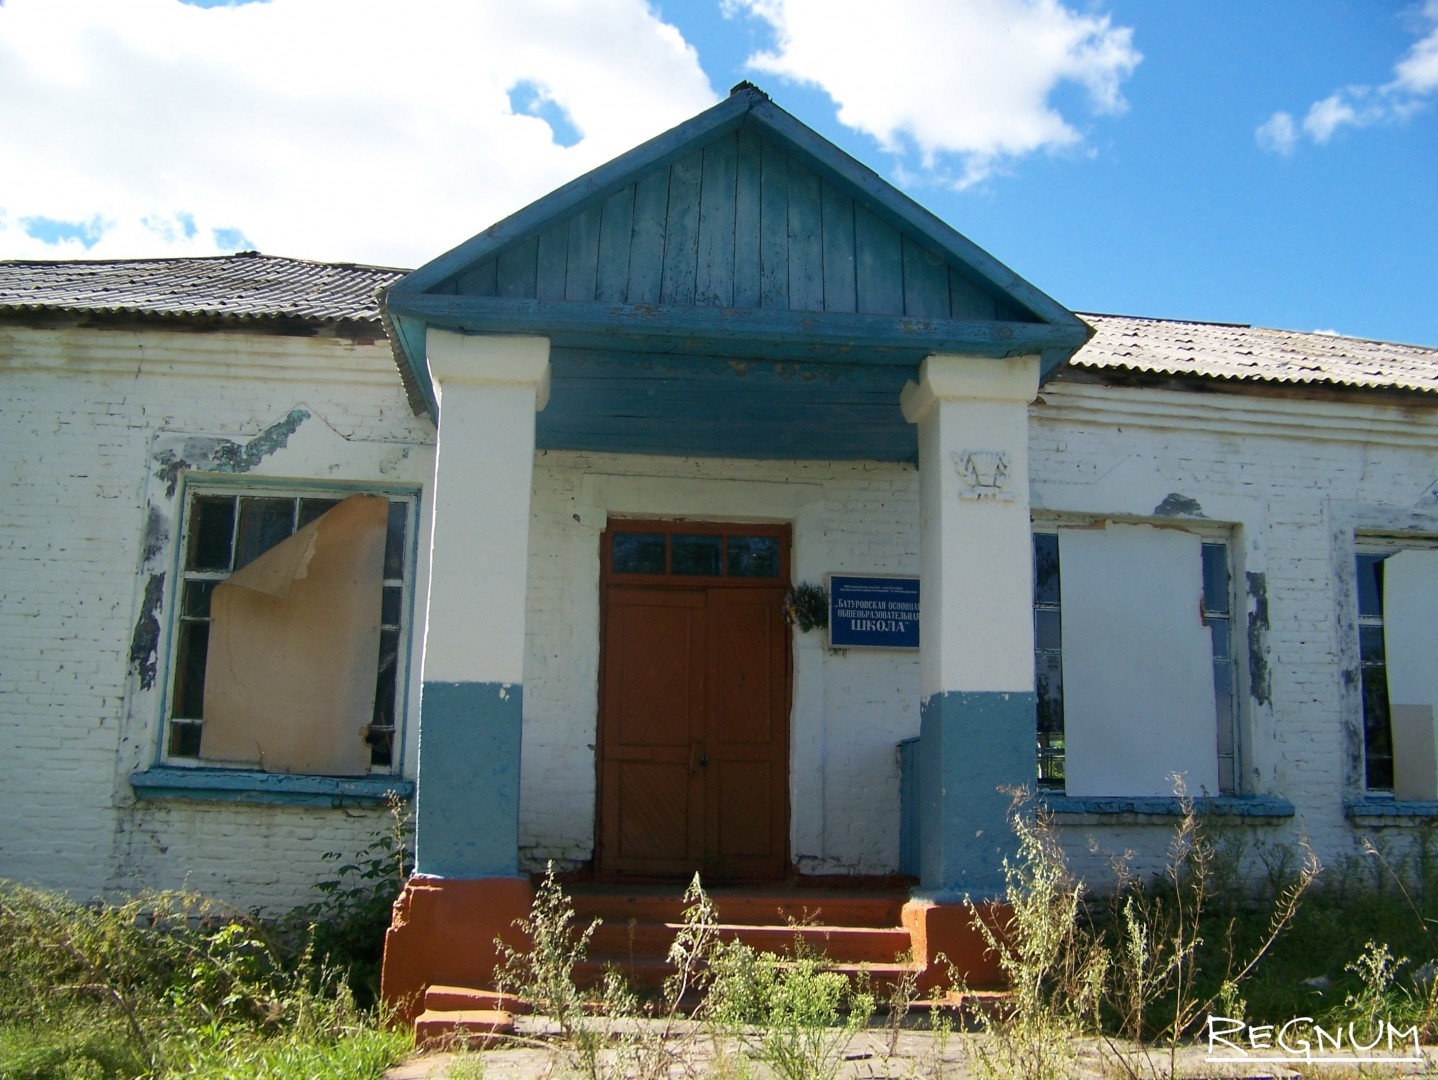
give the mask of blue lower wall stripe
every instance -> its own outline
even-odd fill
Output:
[[[522,685],[487,682],[424,682],[422,689],[416,813],[416,860],[419,873],[461,879],[517,876],[518,812],[521,751]]]
[[[1000,788],[1032,786],[1036,777],[1035,696],[1032,692],[950,692],[932,695],[921,704],[921,746],[919,757],[920,852],[920,894],[941,902],[957,902],[967,895],[976,900],[999,897],[1004,891],[1003,861],[1016,853],[1016,843],[1008,818],[1012,797]]]

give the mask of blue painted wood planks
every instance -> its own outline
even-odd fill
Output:
[[[520,236],[492,256],[451,276],[430,292],[463,296],[750,309],[767,308],[814,312],[909,315],[924,318],[995,319],[1001,309],[1005,321],[1035,321],[1032,314],[952,262],[917,234],[901,231],[844,186],[820,174],[752,127],[721,132],[714,140],[530,235]]]

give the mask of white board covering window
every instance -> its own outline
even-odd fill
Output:
[[[1438,665],[1435,661],[1435,631],[1438,627],[1438,550],[1402,550],[1386,558],[1383,567],[1383,631],[1390,721],[1392,725],[1394,796],[1400,799],[1438,800],[1438,738],[1435,734],[1434,711],[1438,701]]]
[[[1202,616],[1203,583],[1200,536],[1177,529],[1111,524],[1103,528],[1061,529],[1064,727],[1066,744],[1065,791],[1072,796],[1173,796],[1175,774],[1180,774],[1189,795],[1218,794],[1217,737],[1212,639]]]

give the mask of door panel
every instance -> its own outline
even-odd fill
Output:
[[[788,714],[788,635],[782,617],[783,588],[770,587],[711,589],[708,597],[709,677],[712,689],[708,697],[707,729],[710,761],[706,786],[705,851],[708,874],[719,879],[779,878],[787,870]]]
[[[701,590],[618,588],[609,590],[607,601],[601,767],[601,845],[605,870],[619,873],[682,874],[697,868],[703,836],[703,796],[691,777],[691,748],[703,725],[705,682],[705,593]]]
[[[787,872],[789,644],[782,613],[783,586],[675,585],[611,585],[605,592],[603,680],[599,754],[600,812],[598,871],[605,876],[677,877],[699,871],[710,881],[774,879]]]

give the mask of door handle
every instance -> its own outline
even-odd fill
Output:
[[[691,774],[696,771],[696,767],[700,768],[707,767],[708,761],[707,754],[703,748],[703,744],[699,742],[693,742],[691,746],[689,765],[689,770]]]

